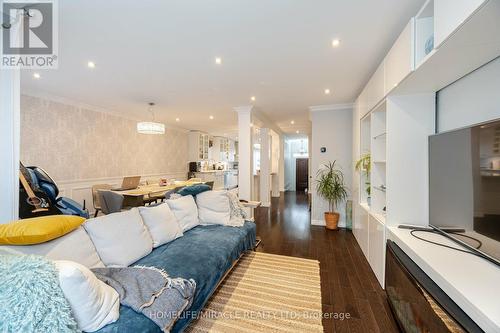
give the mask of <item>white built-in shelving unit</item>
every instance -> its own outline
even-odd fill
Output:
[[[356,100],[355,109],[353,154],[356,158],[366,153],[371,153],[371,173],[355,172],[354,206],[353,233],[379,282],[384,287],[385,271],[385,246],[388,230],[400,224],[428,225],[428,137],[435,132],[436,92],[475,69],[500,55],[500,0],[472,0],[466,1],[428,0],[407,24]],[[370,183],[371,195],[366,194],[366,183]]]
[[[434,0],[428,0],[424,5],[415,18],[415,66],[417,67],[428,57],[432,56],[434,49]]]

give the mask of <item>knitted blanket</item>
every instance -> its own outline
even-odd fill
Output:
[[[153,267],[135,266],[134,267],[100,268],[92,269],[93,273],[101,280],[112,287],[118,292],[121,304],[131,307],[135,311],[143,314],[153,321],[165,332],[169,332],[181,313],[190,307],[192,303],[196,287],[196,283],[193,279],[188,280],[180,278],[170,278],[165,271]]]
[[[24,256],[0,255],[0,332],[69,332],[79,332],[77,324],[72,316],[70,306],[65,298],[62,290],[59,285],[58,273],[53,263],[43,257],[31,255]]]

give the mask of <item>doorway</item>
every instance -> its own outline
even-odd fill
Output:
[[[296,191],[299,192],[304,192],[308,187],[309,172],[308,167],[308,158],[297,158],[296,161]]]

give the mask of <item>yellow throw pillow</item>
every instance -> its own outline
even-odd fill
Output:
[[[6,224],[0,224],[0,245],[28,245],[37,244],[49,241],[62,236],[78,228],[85,220],[84,218],[78,216],[62,215],[51,215],[53,216],[48,216],[24,219]]]

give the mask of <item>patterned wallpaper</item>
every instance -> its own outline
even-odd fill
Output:
[[[57,181],[68,181],[100,178],[119,177],[126,175],[139,175],[187,173],[188,153],[188,134],[182,131],[167,128],[165,135],[146,135],[137,133],[135,121],[107,113],[90,110],[45,99],[23,95],[21,99],[21,159],[25,165],[36,165],[42,167]]]

